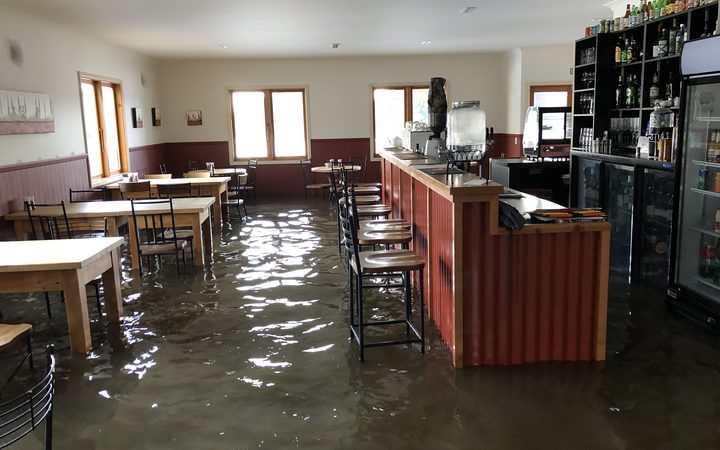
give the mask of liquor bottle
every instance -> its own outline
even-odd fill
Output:
[[[619,65],[622,61],[622,55],[624,51],[622,37],[619,37],[615,49],[615,63]]]
[[[659,44],[660,38],[662,34],[662,30],[661,25],[658,25],[658,31],[656,37],[655,42],[652,49],[652,57],[656,59],[659,55]]]
[[[631,10],[630,4],[627,4],[626,9],[625,15],[622,19],[622,28],[626,28],[630,26],[630,22]]]
[[[668,77],[665,86],[665,98],[668,100],[672,100],[674,95],[673,78],[673,73],[671,70],[668,74]]]
[[[668,48],[668,32],[663,26],[661,29],[658,46],[658,57],[663,57],[667,56]]]
[[[627,63],[631,63],[634,61],[635,57],[635,43],[634,38],[633,38],[626,47],[626,61]]]
[[[659,80],[657,68],[653,76],[651,85],[649,91],[649,95],[650,105],[654,105],[656,100],[658,100],[660,96]]]
[[[627,50],[629,46],[629,41],[626,37],[624,46],[625,50],[621,52],[621,63],[623,64],[628,62],[627,59]]]
[[[624,107],[624,93],[625,89],[623,83],[622,75],[619,75],[617,86],[615,92],[615,107],[619,109]]]
[[[633,95],[634,97],[633,90],[632,77],[628,75],[626,83],[625,96],[625,107],[628,108],[632,108],[633,102]]]
[[[630,19],[630,26],[634,26],[638,24],[638,8],[636,5],[632,7]]]
[[[705,10],[704,21],[703,33],[699,37],[702,38],[710,36],[709,25],[709,8]]]
[[[668,49],[668,55],[674,55],[676,47],[676,41],[678,30],[677,18],[674,18],[672,27],[669,32]]]
[[[682,50],[683,45],[685,40],[686,31],[685,26],[684,24],[681,24],[676,38],[675,53],[675,54],[680,55]]]

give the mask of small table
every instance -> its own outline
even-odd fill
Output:
[[[48,291],[64,291],[71,350],[76,353],[87,353],[91,348],[91,338],[85,285],[102,274],[105,302],[109,322],[118,322],[123,311],[120,287],[119,248],[124,240],[119,237],[103,237],[103,238],[0,242],[0,293],[14,293]]]
[[[340,167],[338,166],[328,167],[324,165],[322,166],[318,166],[310,168],[312,172],[328,174],[332,173],[336,173],[340,171]],[[362,170],[362,167],[358,165],[354,165],[350,166],[344,166],[345,170],[349,172],[354,172]]]
[[[209,224],[210,207],[215,203],[215,199],[211,197],[194,197],[192,198],[179,198],[173,199],[173,208],[177,227],[192,227],[195,247],[194,258],[194,266],[203,266],[205,254],[210,255],[212,250],[212,228]],[[132,213],[130,200],[118,200],[116,201],[67,203],[65,206],[68,219],[108,218],[108,231],[111,236],[117,236],[119,227],[123,224],[129,224],[130,246],[133,269],[139,269],[139,262],[134,227],[128,218]],[[5,220],[14,222],[15,235],[17,240],[25,239],[26,234],[31,233],[31,225],[26,211],[17,211],[4,216]],[[62,216],[62,209],[58,207],[41,207],[36,208],[37,214],[49,216]],[[145,212],[162,212],[169,211],[168,205],[144,205],[136,208]]]
[[[214,168],[213,173],[215,175],[233,175],[237,173],[239,175],[243,175],[247,173],[246,169],[244,168],[234,168],[231,167],[227,168]]]
[[[190,183],[193,186],[198,186],[200,196],[211,196],[215,198],[213,213],[215,225],[220,226],[222,222],[222,204],[228,200],[227,195],[228,182],[232,179],[229,177],[211,177],[207,178],[183,178],[161,179],[154,179],[146,180],[151,182],[151,192],[153,196],[158,197],[158,185],[173,185]],[[104,186],[111,192],[114,199],[120,199],[119,188],[118,182]]]

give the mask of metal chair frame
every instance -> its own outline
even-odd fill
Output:
[[[44,448],[48,450],[52,450],[53,407],[56,364],[52,345],[48,345],[47,350],[47,368],[46,373],[42,380],[23,393],[11,399],[0,404],[0,449],[7,448],[26,436],[45,423]]]
[[[138,255],[140,260],[139,269],[140,274],[142,277],[142,257],[147,256],[149,265],[150,258],[153,256],[157,257],[158,268],[160,266],[161,256],[175,254],[178,277],[180,274],[179,257],[179,253],[182,252],[183,268],[186,264],[184,239],[178,237],[176,227],[172,198],[165,199],[131,200],[132,219],[135,230]],[[136,205],[142,205],[144,204],[169,204],[170,213],[145,213],[141,211],[136,211]],[[173,243],[174,252],[143,254],[142,247],[145,245],[151,248],[155,246],[167,244],[169,242]],[[170,215],[170,222],[169,225],[164,217]],[[143,234],[147,237],[140,239]],[[139,224],[143,225],[141,230]],[[180,240],[184,244],[179,244]]]

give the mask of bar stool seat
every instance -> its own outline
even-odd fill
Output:
[[[360,263],[359,271],[364,274],[371,273],[384,273],[414,271],[423,269],[425,264],[412,250],[383,250],[381,251],[363,251],[358,254]],[[358,270],[355,260],[351,259],[351,265],[353,269]]]
[[[358,245],[391,245],[395,244],[406,245],[412,240],[412,233],[406,230],[367,230],[360,229],[357,233]]]
[[[379,194],[380,192],[380,188],[376,187],[366,186],[368,187],[357,187],[355,188],[355,192],[356,196],[366,195]]]
[[[360,229],[375,230],[410,230],[411,226],[406,220],[402,219],[374,219],[360,222],[359,227]]]
[[[391,207],[384,205],[358,205],[357,208],[358,217],[372,217],[385,216],[389,215],[391,211]]]
[[[376,204],[380,202],[380,196],[376,195],[366,195],[364,196],[356,196],[355,199],[357,205],[371,205]],[[345,205],[345,198],[341,197],[338,201],[340,205]]]

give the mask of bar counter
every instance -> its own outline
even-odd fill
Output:
[[[414,156],[411,152],[387,151],[380,152],[384,203],[392,206],[393,217],[409,220],[412,225],[413,239],[410,247],[426,261],[425,293],[428,315],[434,322],[452,353],[453,362],[456,367],[480,365],[501,365],[556,361],[599,361],[605,359],[606,317],[608,286],[610,223],[603,222],[528,224],[521,230],[512,232],[498,225],[499,199],[504,187],[471,174],[430,175],[417,167],[438,162]],[[523,199],[506,201],[523,212],[555,205],[524,193]]]

